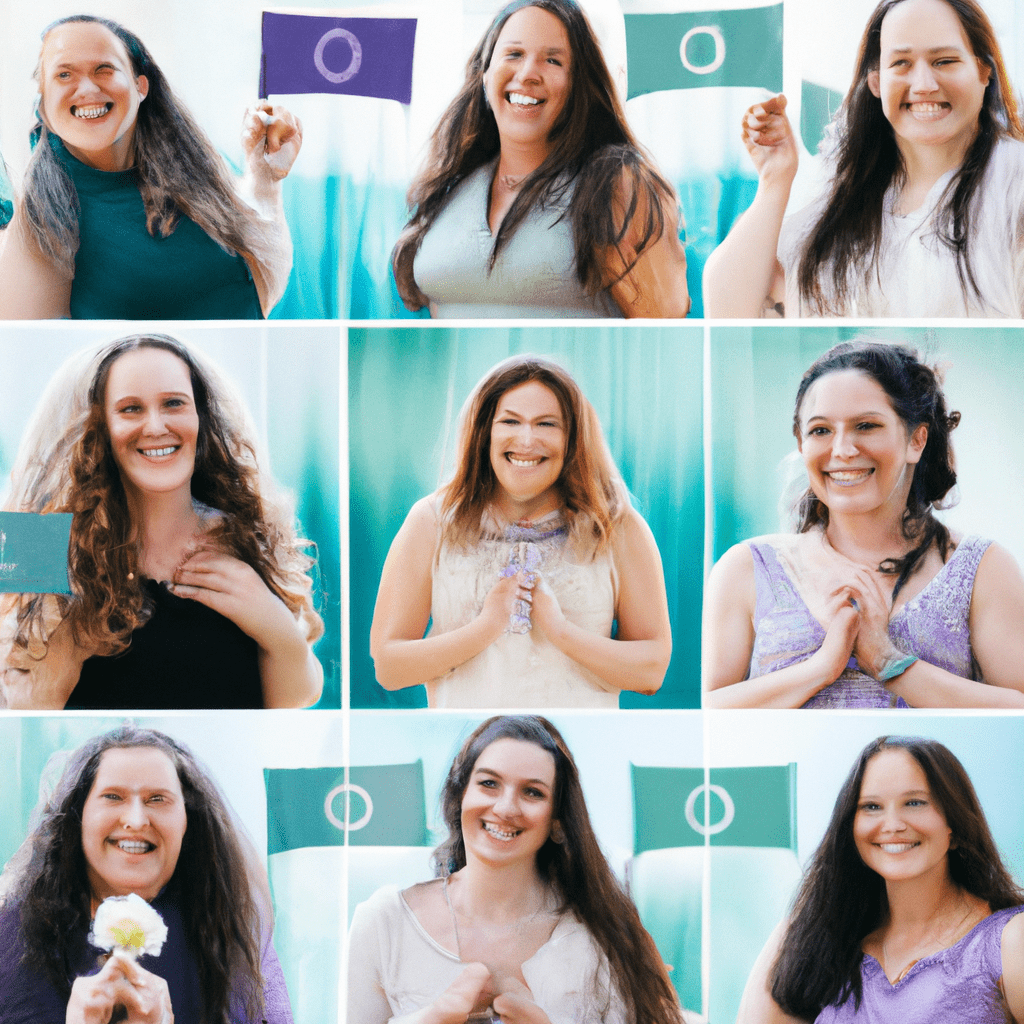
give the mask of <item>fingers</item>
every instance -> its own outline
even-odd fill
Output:
[[[789,141],[792,136],[792,130],[788,119],[783,112],[773,112],[766,109],[766,104],[759,104],[750,108],[744,116],[742,124],[742,139],[759,145],[773,148]]]

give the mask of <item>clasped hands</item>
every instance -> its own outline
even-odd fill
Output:
[[[517,979],[510,977],[496,978],[484,963],[471,963],[464,968],[457,979],[415,1019],[417,1024],[472,1024],[478,1014],[490,1012],[499,1017],[503,1024],[551,1024],[548,1016],[534,1001],[529,988]]]

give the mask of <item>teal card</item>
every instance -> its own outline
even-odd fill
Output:
[[[50,513],[46,514],[0,511],[0,593],[70,593],[68,570],[68,553],[72,513]]]

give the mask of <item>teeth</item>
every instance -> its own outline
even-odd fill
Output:
[[[915,112],[932,113],[941,111],[945,108],[944,104],[932,102],[915,102],[907,105],[910,110]]]
[[[508,461],[512,464],[519,467],[533,467],[539,465],[542,460],[540,457],[532,459],[523,459],[517,458],[511,455],[507,455]]]
[[[159,457],[169,455],[173,453],[177,450],[177,446],[170,446],[170,447],[151,449],[140,449],[142,454],[148,457]]]
[[[89,106],[74,107],[72,111],[75,117],[82,119],[92,119],[100,117],[107,113],[111,108],[112,104],[102,104]]]
[[[520,834],[520,830],[504,830],[500,829],[496,826],[487,823],[483,823],[484,830],[494,837],[502,841],[506,842],[510,841]]]
[[[148,852],[152,845],[147,842],[143,841],[120,840],[117,843],[118,848],[125,852],[132,854],[140,854]]]
[[[537,98],[514,92],[508,93],[508,101],[513,104],[518,105],[536,105],[542,101]]]
[[[865,470],[838,470],[828,471],[827,475],[834,480],[841,482],[851,482],[858,481],[867,477],[872,472],[869,468]]]
[[[897,843],[879,844],[881,849],[886,853],[895,854],[902,853],[917,846],[917,843],[909,842],[904,843]]]

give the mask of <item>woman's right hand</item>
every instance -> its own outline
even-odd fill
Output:
[[[781,93],[747,109],[742,122],[742,139],[753,162],[760,180],[784,183],[788,187],[795,177],[798,168],[799,156],[797,142],[785,110],[787,103],[786,97]]]
[[[77,978],[73,985],[67,1008],[66,1024],[108,1024],[117,1006],[123,1006],[127,1011],[126,1024],[173,1024],[174,1018],[167,984],[164,979],[147,971],[130,957],[114,954],[97,975]]]
[[[500,577],[488,593],[484,601],[479,618],[486,623],[493,634],[491,643],[508,629],[511,616],[517,612],[528,615],[532,599],[532,584],[523,570],[518,570],[512,575]]]
[[[483,963],[471,963],[466,966],[455,981],[416,1018],[416,1024],[465,1024],[470,1014],[484,1009],[489,1006],[493,995],[491,988],[491,973]]]
[[[850,602],[853,595],[849,586],[838,587],[830,596],[828,607],[831,617],[822,646],[813,657],[817,660],[822,672],[830,682],[836,681],[847,666],[854,649],[861,623],[861,618],[857,608]]]

